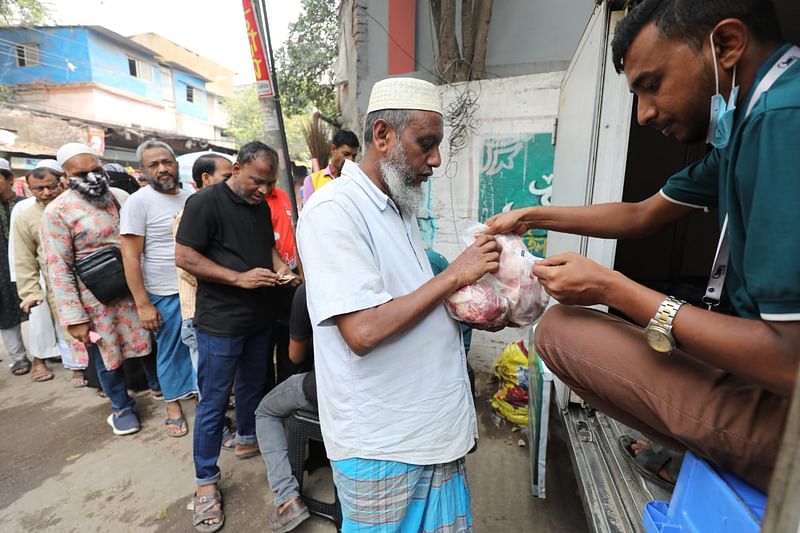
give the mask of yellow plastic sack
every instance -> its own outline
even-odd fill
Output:
[[[528,422],[528,354],[523,341],[521,340],[516,343],[510,344],[505,347],[502,354],[495,363],[494,372],[501,382],[500,387],[493,397],[490,403],[493,409],[502,417],[512,423],[521,426],[527,426]]]

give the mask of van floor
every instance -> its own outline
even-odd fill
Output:
[[[93,389],[73,389],[69,383],[70,373],[58,364],[49,364],[56,378],[46,383],[32,383],[29,376],[15,377],[7,369],[10,359],[0,347],[3,368],[0,372],[0,432],[4,457],[0,464],[0,529],[7,532],[39,531],[66,532],[70,531],[191,532],[191,512],[185,508],[194,490],[191,438],[167,438],[163,428],[164,403],[153,400],[147,391],[136,396],[142,431],[132,436],[114,437],[105,421],[109,411],[109,402],[96,396]],[[488,383],[488,375],[477,375],[479,397],[477,401],[481,436],[478,450],[467,458],[476,532],[516,531],[575,532],[588,530],[561,422],[554,416],[549,451],[547,500],[537,500],[530,495],[529,449],[518,445],[521,434],[504,425],[496,427],[487,400],[497,387]],[[226,515],[225,531],[252,532],[268,530],[273,497],[266,484],[265,469],[260,457],[241,461],[224,451],[220,460]],[[316,494],[331,494],[330,470],[324,467],[308,478],[307,485]],[[302,532],[333,532],[333,523],[314,516],[295,531]],[[191,430],[195,412],[194,402],[185,401],[184,408]]]

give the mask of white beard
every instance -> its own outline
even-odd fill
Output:
[[[423,200],[424,194],[421,186],[413,183],[417,177],[416,173],[410,167],[405,160],[405,154],[402,145],[398,144],[393,152],[384,160],[380,162],[381,179],[388,192],[389,196],[401,211],[412,215],[416,213]]]

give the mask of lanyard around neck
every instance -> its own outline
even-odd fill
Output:
[[[722,227],[716,253],[706,291],[702,299],[703,303],[707,305],[709,310],[719,305],[728,268],[729,258],[728,227],[728,215],[726,214]],[[800,47],[795,45],[789,48],[773,65],[757,86],[750,99],[745,115],[747,117],[762,94],[766,92],[773,84],[796,60],[800,59]]]

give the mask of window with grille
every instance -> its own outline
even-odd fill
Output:
[[[187,85],[186,88],[186,101],[190,103],[194,103],[195,101],[195,90],[193,86]]]
[[[16,50],[17,66],[21,67],[36,66],[40,65],[40,61],[39,44],[22,44],[16,46]]]

